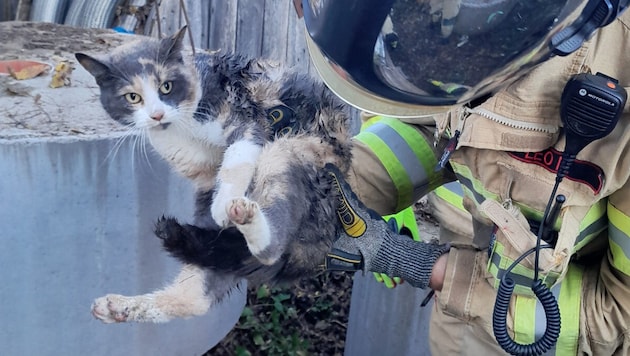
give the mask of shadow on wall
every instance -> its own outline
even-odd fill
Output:
[[[93,299],[108,293],[134,294],[147,293],[166,284],[177,274],[180,264],[163,252],[151,229],[156,219],[163,214],[170,214],[190,221],[192,216],[193,192],[187,181],[173,175],[165,164],[157,159],[148,160],[136,150],[136,158],[128,140],[121,146],[114,159],[107,157],[114,147],[115,139],[62,142],[42,139],[27,143],[0,143],[0,171],[3,175],[0,191],[1,202],[0,209],[0,260],[3,266],[0,270],[0,314],[6,327],[0,328],[0,343],[4,355],[201,355],[225,336],[238,319],[245,302],[245,294],[239,290],[212,312],[202,317],[174,321],[166,324],[104,324],[91,317],[90,308]]]

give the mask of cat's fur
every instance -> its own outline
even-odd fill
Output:
[[[212,304],[220,300],[243,278],[254,284],[294,280],[320,270],[339,225],[335,213],[339,197],[322,169],[328,162],[347,172],[351,155],[350,112],[322,83],[264,60],[247,60],[239,56],[201,53],[192,58],[183,52],[181,29],[175,36],[161,40],[145,38],[97,58],[79,53],[75,56],[80,64],[94,76],[101,90],[101,103],[112,118],[148,137],[154,149],[177,171],[194,182],[197,189],[195,225],[181,225],[173,218],[159,218],[155,231],[166,249],[185,264],[177,278],[166,288],[145,295],[133,296],[109,295],[96,299],[92,308],[93,315],[104,322],[141,321],[164,322],[176,317],[204,314]],[[281,113],[285,116],[280,129],[273,124],[270,116],[278,118]]]

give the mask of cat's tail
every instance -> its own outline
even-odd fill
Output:
[[[174,257],[186,264],[191,264],[223,274],[231,274],[238,278],[246,278],[253,285],[258,285],[262,283],[269,283],[273,284],[294,281],[305,274],[287,269],[287,263],[286,258],[282,258],[273,265],[265,265],[252,255],[242,234],[236,227],[223,228],[200,228],[194,225],[180,224],[175,218],[162,216],[156,223],[154,230],[156,236],[161,239],[164,249]]]
[[[230,227],[223,229],[203,229],[189,224],[179,224],[175,218],[162,216],[155,224],[154,232],[162,241],[164,249],[177,259],[184,263],[192,264],[220,272],[232,273],[241,271],[251,264],[253,257],[241,232],[234,227]]]

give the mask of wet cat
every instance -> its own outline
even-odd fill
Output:
[[[100,88],[101,103],[112,118],[147,138],[155,150],[177,171],[194,182],[197,190],[194,225],[180,224],[174,218],[164,217],[157,221],[155,231],[166,249],[185,264],[176,279],[164,289],[137,296],[109,295],[96,299],[92,307],[93,316],[105,322],[164,322],[174,318],[203,314],[244,278],[252,284],[291,281],[320,270],[338,228],[335,218],[338,196],[322,169],[328,162],[347,172],[351,155],[350,112],[325,86],[309,77],[267,61],[226,54],[197,53],[194,57],[184,52],[182,41],[185,28],[172,37],[163,39],[142,38],[137,42],[122,46],[107,55],[95,57],[77,53],[77,61],[94,76]]]

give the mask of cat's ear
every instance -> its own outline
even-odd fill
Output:
[[[173,61],[182,62],[183,39],[187,29],[187,26],[184,26],[172,36],[161,40],[160,47],[160,58],[165,62],[169,61]]]
[[[85,54],[81,53],[76,53],[75,56],[78,62],[91,74],[95,77],[98,83],[103,79],[107,77],[111,72],[109,66],[101,61],[95,58]]]

